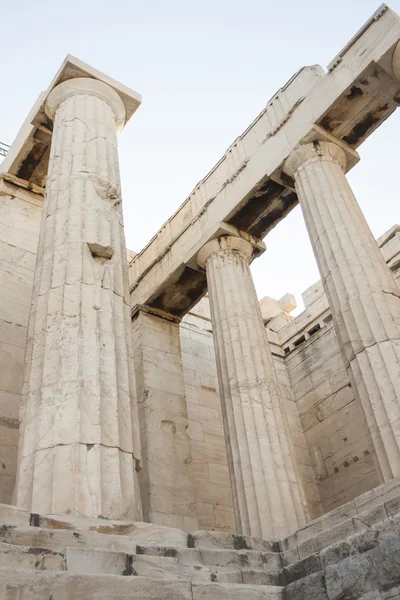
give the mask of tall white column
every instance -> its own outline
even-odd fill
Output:
[[[301,146],[292,153],[284,167],[287,174],[294,178],[296,189],[327,296],[331,307],[337,337],[353,388],[363,407],[383,479],[387,480],[400,475],[400,290],[385,262],[349,185],[345,176],[346,164],[346,154],[342,148],[332,142],[315,142]]]
[[[222,408],[232,486],[237,527],[241,533],[271,539],[281,539],[297,530],[305,521],[305,508],[302,502],[293,451],[270,348],[249,266],[253,251],[252,245],[243,238],[228,236],[212,240],[201,249],[198,256],[198,264],[206,269]]]
[[[15,495],[17,504],[33,512],[79,514],[84,516],[123,519],[141,519],[141,508],[137,478],[140,456],[139,432],[132,374],[133,366],[129,291],[117,150],[117,132],[125,123],[125,108],[118,94],[103,82],[87,78],[78,78],[59,84],[49,95],[45,109],[54,126],[38,252],[28,335],[21,417],[18,472]]]

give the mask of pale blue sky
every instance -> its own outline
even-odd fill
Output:
[[[226,149],[263,108],[272,95],[303,65],[319,63],[324,68],[379,6],[379,0],[283,0],[279,2],[267,0],[74,0],[62,1],[2,0],[1,49],[0,140],[10,144],[40,91],[46,88],[67,53],[72,54],[141,93],[143,104],[120,136],[120,158],[127,246],[138,252],[219,159]],[[378,236],[399,220],[399,157],[400,113],[395,113],[360,149],[361,161],[348,176],[374,234]],[[299,303],[301,292],[319,278],[300,209],[296,208],[266,239],[267,251],[252,267],[259,298],[268,295],[278,298],[288,291],[294,293]],[[400,0],[392,0],[390,7],[400,13]]]

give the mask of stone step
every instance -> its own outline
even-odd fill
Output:
[[[104,535],[123,536],[128,536],[139,544],[165,546],[181,547],[183,548],[188,547],[188,534],[180,529],[143,522],[130,522],[110,520],[106,519],[79,517],[67,515],[43,515],[32,514],[30,524],[43,529],[69,530],[72,531],[96,533]]]
[[[332,532],[332,540],[337,541],[357,532],[354,524],[362,525],[362,521],[367,520],[369,525],[383,519],[394,515],[400,512],[400,478],[396,478],[370,491],[365,493],[353,500],[308,523],[294,534],[279,543],[279,548],[284,551],[290,548],[303,546],[303,549],[307,550],[307,543],[312,547],[312,541]]]
[[[46,529],[69,529],[75,531],[87,531],[105,534],[129,536],[137,540],[138,544],[153,546],[188,547],[206,549],[206,548],[215,549],[252,550],[270,552],[279,551],[278,545],[274,542],[269,542],[259,538],[229,533],[208,531],[198,531],[188,534],[179,529],[141,522],[127,522],[102,519],[94,519],[64,515],[32,515],[31,524]]]
[[[31,513],[28,511],[15,506],[0,504],[0,522],[8,525],[23,526],[29,526],[30,524]]]
[[[261,561],[259,568],[238,567],[233,564],[226,566],[217,563],[207,566],[200,562],[196,563],[191,555],[191,562],[186,562],[180,558],[162,555],[147,555],[143,554],[129,555],[124,553],[99,551],[73,548],[67,548],[64,553],[68,572],[76,574],[100,574],[141,576],[159,579],[186,581],[194,582],[199,581],[230,583],[245,583],[257,585],[280,585],[282,580],[279,570],[271,571],[264,570]]]
[[[279,552],[279,543],[271,542],[259,538],[221,532],[205,531],[197,531],[188,535],[188,546],[193,548],[204,549],[222,549],[245,550],[251,550],[269,552]]]
[[[279,571],[282,567],[281,558],[279,553],[265,552],[249,550],[199,549],[200,548],[188,549],[180,549],[168,547],[154,547],[138,546],[136,553],[149,556],[160,556],[177,558],[182,561],[188,563],[196,563],[212,567],[216,566],[221,567],[258,568],[264,567],[265,572],[274,572]]]
[[[281,543],[283,564],[285,566],[295,563],[342,541],[349,537],[362,532],[375,525],[378,525],[391,516],[399,514],[400,505],[399,498],[396,497],[362,512],[356,513],[349,518],[343,519],[344,513],[341,516],[340,522],[311,536],[308,529],[298,531],[295,536],[292,536]]]
[[[22,569],[0,568],[0,600],[14,600],[18,599],[29,600],[71,600],[233,600],[281,600],[283,587],[277,586],[269,586],[232,584],[207,582],[203,583],[199,582],[194,583],[134,576],[130,577],[114,575],[80,575],[63,572],[30,571]]]
[[[212,570],[202,565],[184,563],[175,558],[169,557],[137,555],[130,555],[125,553],[71,548],[67,548],[65,553],[68,572],[81,575],[92,574],[126,575],[147,577],[158,579],[185,581],[211,581]],[[238,571],[240,576],[239,583],[243,582],[239,569]]]
[[[40,570],[66,571],[66,561],[63,554],[48,549],[40,548],[35,548],[23,546],[17,546],[8,544],[0,543],[0,568],[16,568]]]
[[[103,574],[124,576],[133,575],[168,580],[213,582],[262,585],[280,585],[282,580],[280,573],[280,556],[272,554],[272,561],[266,562],[264,557],[265,553],[250,551],[179,549],[148,548],[149,554],[140,553],[136,554],[119,551],[99,550],[82,546],[82,538],[74,536],[72,532],[67,532],[60,530],[44,531],[39,528],[20,529],[13,527],[7,534],[8,543],[0,542],[0,567],[12,567],[25,569],[62,571],[66,570],[73,574]],[[40,541],[56,547],[52,549],[38,545],[28,546],[20,543],[29,540],[37,541],[37,536],[32,535],[32,530],[40,536]],[[70,535],[69,541],[77,545],[60,549],[61,543]]]
[[[88,532],[80,532],[68,530],[49,530],[36,527],[20,527],[14,526],[0,525],[0,542],[3,543],[34,548],[43,548],[55,551],[62,552],[65,548],[70,547],[94,549],[119,552],[125,552],[129,554],[136,554],[136,543],[130,537],[126,536],[111,535]]]

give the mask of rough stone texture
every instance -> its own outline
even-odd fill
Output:
[[[246,585],[245,591],[243,590],[243,586],[235,586],[230,584],[216,583],[212,583],[205,585],[193,584],[192,588],[193,600],[227,600],[238,599],[243,600],[243,594],[245,593],[246,600],[278,600],[282,599],[282,588],[276,587],[270,587],[270,588],[257,585]]]
[[[203,529],[234,532],[236,528],[229,471],[218,386],[210,310],[208,298],[203,298],[183,320],[180,326],[180,334],[183,370],[188,417],[188,432],[191,442],[192,465],[196,499],[196,510],[199,527]]]
[[[139,518],[141,513],[136,471],[140,458],[140,443],[132,376],[132,354],[129,294],[121,205],[116,136],[116,129],[125,112],[120,96],[104,83],[88,79],[78,79],[58,85],[49,96],[47,108],[54,125],[45,201],[39,241],[25,368],[16,495],[17,504],[32,511],[69,513],[120,518]]]
[[[378,485],[379,481],[374,460],[374,452],[359,399],[355,396],[344,366],[332,321],[324,322],[331,315],[321,285],[309,300],[305,296],[306,310],[293,321],[293,326],[289,325],[280,330],[279,334],[283,345],[292,347],[285,360],[291,385],[308,449],[322,507],[327,512]],[[312,330],[316,323],[320,326],[319,330],[294,348],[292,343],[306,332]]]
[[[240,238],[222,237],[204,246],[198,256],[198,263],[206,268],[217,361],[217,366],[225,430],[227,437],[228,460],[232,475],[233,498],[238,529],[241,533],[250,534],[268,539],[278,539],[295,530],[305,522],[305,508],[299,489],[299,481],[285,414],[267,337],[249,266],[253,251],[252,244]]]
[[[22,385],[22,375],[30,304],[41,210],[41,197],[33,193],[24,192],[0,179],[0,284],[1,290],[0,313],[0,503],[11,503],[16,473],[17,459],[20,397]]]
[[[191,531],[197,528],[196,509],[190,438],[188,434],[188,409],[186,404],[179,333],[179,325],[165,315],[150,314],[139,309],[133,319],[134,358],[142,449],[143,465],[140,475],[140,480],[144,519],[150,522]]]
[[[16,571],[12,573],[9,569],[0,569],[0,600],[47,600],[51,598],[55,600],[160,600],[193,600],[190,583],[150,579],[145,577],[132,577],[105,575],[76,575],[54,572],[50,573],[38,572],[33,574],[28,571]]]
[[[227,533],[203,531],[198,531],[190,534],[189,539],[192,547],[197,548],[230,549],[234,549],[238,551],[243,549],[250,550],[265,551],[267,552],[272,551],[273,544],[270,542],[260,538],[241,535],[232,535]]]
[[[284,597],[285,600],[332,600],[327,596],[325,581],[325,575],[321,572],[306,575],[301,579],[290,584],[285,588]]]
[[[0,188],[1,201],[0,214],[4,226],[0,238],[1,247],[0,274],[4,292],[4,307],[0,308],[0,369],[0,492],[0,500],[10,502],[15,469],[17,421],[16,412],[21,384],[22,357],[25,345],[24,317],[27,322],[27,312],[24,307],[31,294],[30,268],[33,264],[40,208],[43,188],[36,189],[35,182],[44,185],[47,179],[49,202],[45,209],[43,221],[49,221],[44,228],[55,227],[56,251],[52,257],[46,242],[40,247],[39,262],[43,260],[42,288],[38,290],[33,302],[48,304],[38,319],[48,318],[46,334],[43,338],[34,330],[34,343],[30,340],[29,351],[38,377],[30,378],[31,391],[36,391],[35,385],[42,376],[46,411],[57,396],[57,385],[52,378],[61,372],[59,381],[65,386],[65,406],[68,402],[67,416],[57,408],[45,424],[45,433],[56,437],[50,444],[46,441],[36,454],[43,453],[44,461],[40,455],[34,466],[38,484],[32,495],[37,494],[40,501],[47,489],[56,489],[55,505],[45,509],[57,510],[73,488],[66,482],[65,471],[74,461],[65,460],[66,446],[84,446],[84,459],[77,469],[85,472],[91,485],[105,474],[112,472],[114,477],[102,479],[109,494],[108,499],[101,484],[101,495],[93,488],[85,492],[88,505],[92,504],[89,514],[133,518],[133,510],[122,508],[113,491],[135,476],[134,467],[138,467],[139,452],[124,443],[131,437],[139,447],[135,422],[131,436],[130,428],[131,388],[129,369],[131,358],[128,348],[118,354],[121,346],[117,343],[114,363],[117,382],[112,382],[105,376],[113,350],[108,328],[112,312],[104,305],[99,306],[97,292],[104,298],[108,282],[101,274],[109,274],[110,266],[117,262],[118,275],[109,287],[110,306],[121,301],[116,297],[125,295],[125,310],[117,312],[119,337],[129,340],[128,327],[125,262],[123,237],[118,232],[113,240],[107,240],[107,226],[101,213],[96,222],[84,212],[86,231],[99,235],[83,240],[84,260],[80,263],[79,247],[70,248],[65,242],[72,230],[69,225],[79,219],[79,211],[68,212],[68,227],[63,227],[66,210],[64,195],[68,186],[74,199],[83,200],[78,188],[84,180],[94,187],[99,204],[104,208],[104,201],[113,201],[117,213],[119,209],[117,170],[115,166],[115,135],[102,130],[112,110],[108,91],[96,97],[94,115],[84,114],[81,124],[74,122],[80,119],[79,106],[69,98],[64,102],[75,118],[65,118],[65,123],[74,123],[76,137],[72,143],[79,151],[73,156],[69,143],[60,142],[60,130],[56,124],[53,135],[47,128],[43,108],[39,108],[35,118],[28,123],[30,130],[28,141],[37,144],[39,137],[46,140],[43,146],[48,146],[38,164],[28,164],[34,169],[27,175],[17,171],[23,179],[14,178],[14,183],[5,182],[5,175],[1,177]],[[398,18],[386,7],[382,7],[345,50],[326,76],[318,66],[301,70],[274,97],[266,109],[239,139],[231,146],[215,169],[202,181],[188,200],[176,213],[143,252],[130,257],[133,261],[131,270],[135,272],[132,282],[132,298],[145,297],[157,307],[167,305],[171,313],[181,316],[205,290],[205,274],[193,264],[199,248],[211,239],[223,235],[263,235],[298,202],[291,181],[282,176],[281,165],[291,151],[306,134],[314,139],[335,139],[333,135],[343,139],[354,148],[387,116],[395,109],[395,97],[400,88],[390,69],[388,51],[392,50],[400,35]],[[328,566],[340,556],[342,560],[349,558],[375,542],[375,533],[370,533],[378,520],[397,514],[400,504],[398,496],[387,497],[381,488],[359,498],[358,494],[376,485],[381,479],[373,463],[374,455],[368,433],[364,427],[359,394],[355,396],[349,380],[361,384],[352,371],[347,377],[344,364],[339,355],[338,348],[332,325],[324,319],[328,316],[325,296],[318,296],[318,285],[308,293],[315,299],[312,310],[292,321],[288,309],[295,304],[289,296],[277,301],[267,297],[261,303],[264,323],[268,323],[268,337],[273,358],[268,367],[270,373],[277,372],[273,382],[279,389],[282,417],[297,459],[299,479],[304,483],[304,494],[299,490],[300,504],[308,503],[310,515],[314,517],[355,497],[353,504],[331,514],[325,519],[318,519],[296,533],[296,546],[285,547],[285,562],[293,562],[296,558],[303,561],[298,567],[287,565],[289,577],[293,579],[300,571],[316,569],[324,551],[324,565]],[[212,337],[204,318],[202,332],[197,337],[195,327],[197,322],[192,314],[181,329],[181,337],[187,341],[182,345],[183,379],[187,401],[185,406],[183,391],[179,393],[178,407],[169,405],[166,399],[174,378],[171,374],[177,364],[177,371],[182,371],[176,322],[159,341],[140,339],[140,358],[148,349],[152,361],[157,354],[157,372],[147,364],[148,389],[139,381],[143,373],[142,364],[138,370],[138,395],[151,389],[156,389],[154,407],[157,417],[146,414],[142,422],[142,440],[146,437],[146,461],[155,465],[149,478],[149,469],[142,469],[142,489],[148,505],[153,502],[157,507],[152,520],[192,530],[200,526],[227,532],[234,531],[232,493],[229,478],[225,438],[222,427],[221,408],[216,389],[214,357],[211,346]],[[106,336],[109,344],[102,355],[101,340],[94,340],[93,331],[85,338],[84,355],[77,353],[85,382],[84,396],[92,399],[93,372],[91,358],[93,348],[97,347],[101,370],[100,383],[105,389],[106,403],[83,402],[82,418],[84,437],[76,443],[68,438],[65,446],[61,435],[57,437],[63,427],[73,437],[76,430],[76,410],[69,411],[71,403],[69,384],[76,383],[68,370],[65,381],[66,361],[57,366],[57,356],[64,353],[63,343],[59,349],[56,340],[58,332],[61,338],[66,332],[59,322],[50,320],[61,312],[72,322],[76,315],[68,312],[71,307],[68,303],[77,299],[75,278],[81,266],[83,283],[78,295],[81,301],[84,329],[90,320],[87,313],[89,297],[94,299],[93,306],[98,316],[100,336]],[[342,261],[341,247],[335,242],[344,240],[343,226],[342,237],[330,238],[332,253],[329,257],[331,267],[335,264],[332,255],[346,274],[346,294],[354,280],[358,285],[355,303],[356,308],[371,307],[371,301],[378,299],[381,324],[371,318],[357,318],[357,335],[364,328],[370,327],[375,336],[366,340],[359,336],[367,350],[352,347],[355,357],[345,355],[347,361],[361,364],[364,379],[362,359],[381,345],[382,350],[386,341],[379,340],[376,331],[390,330],[394,336],[389,313],[385,308],[391,303],[398,305],[397,296],[390,293],[382,297],[381,290],[373,288],[379,279],[366,270],[373,293],[363,287],[369,281],[357,269],[371,263],[371,255],[380,264],[390,288],[392,283],[370,237],[364,255],[360,246],[348,244],[347,249],[360,251],[353,263],[354,271],[347,270],[347,259]],[[156,528],[152,533],[131,522],[108,522],[104,525],[92,524],[90,530],[68,531],[72,526],[67,517],[63,522],[51,516],[37,519],[42,527],[57,524],[62,528],[51,537],[55,546],[67,540],[90,544],[100,544],[100,549],[107,550],[107,544],[113,544],[121,552],[132,553],[133,539],[149,544],[149,538],[171,544],[176,535],[178,545],[186,537],[182,530],[171,530],[171,537]],[[217,569],[214,581],[223,582],[234,581],[240,576],[249,583],[272,582],[272,573],[259,572],[259,566],[249,565],[243,570],[236,564]],[[47,537],[40,531],[33,533],[26,521],[26,512],[22,511],[18,514],[2,509],[8,525],[23,525],[22,530],[6,529],[1,533],[3,539],[10,535],[13,540],[37,542]],[[395,227],[378,241],[385,260],[395,276],[399,261],[399,230]],[[383,430],[382,439],[391,440],[385,433],[385,427],[392,428],[396,438],[398,424],[395,403],[387,382],[391,379],[385,375],[381,381],[382,395],[377,399],[394,411],[385,422],[377,424]],[[324,237],[332,236],[329,219],[332,202],[318,202],[318,209],[322,208]],[[212,541],[217,545],[226,541],[235,549],[248,548],[249,540],[241,535]],[[353,138],[358,127],[362,128],[367,106],[369,111],[377,111],[373,123],[366,132]],[[59,100],[60,87],[56,88],[48,103],[48,116],[53,119]],[[344,212],[349,200],[342,188],[335,196]],[[172,339],[175,345],[173,367],[164,353]],[[364,536],[353,544],[357,552],[348,549],[342,537]],[[338,120],[334,118],[345,106],[349,117],[341,120],[340,130],[334,131]],[[47,165],[49,142],[52,138],[56,149],[48,172]],[[151,296],[155,291],[159,292],[173,273],[173,286],[162,290],[162,297]],[[120,95],[130,91],[108,80],[107,84]],[[397,465],[397,448],[389,447],[384,449],[388,457],[391,452],[393,464]],[[179,436],[182,441],[181,451],[176,452],[175,435],[178,421]],[[13,163],[13,174],[17,173],[16,153],[11,149],[9,165]],[[113,148],[107,155],[113,159],[106,164],[103,151],[110,141]],[[118,107],[115,114],[118,129],[125,119]],[[56,211],[49,213],[52,193],[59,203]],[[397,77],[400,70],[396,66],[400,52],[398,45],[395,54],[394,73]],[[130,540],[115,539],[120,531],[129,532]],[[347,156],[353,165],[358,157],[347,147]],[[346,305],[339,308],[348,316],[357,313]],[[67,350],[70,367],[77,358],[72,356],[71,346]],[[93,281],[86,280],[88,263],[92,269]],[[143,399],[146,408],[152,408],[153,397]],[[11,552],[7,552],[8,561],[21,560]],[[163,490],[148,487],[162,480]],[[114,247],[115,238],[121,242],[117,254]],[[79,71],[83,67],[76,59],[73,67]],[[116,396],[117,404],[110,406],[108,399]],[[99,167],[108,173],[104,177],[95,170]],[[83,162],[88,158],[90,169],[82,168]],[[366,597],[377,592],[365,590],[361,592]],[[322,119],[318,121],[321,127],[312,122],[319,114]],[[190,539],[196,544],[204,533]],[[392,372],[396,374],[399,366],[396,359]],[[87,96],[82,87],[76,97]],[[97,79],[100,74],[92,71],[88,75]],[[338,341],[345,347],[343,331]],[[38,123],[44,124],[35,139]],[[29,149],[25,148],[31,161],[35,159]],[[121,480],[115,486],[115,479],[122,471]],[[94,406],[95,419],[87,409]],[[119,429],[111,444],[108,438],[115,434],[115,429]],[[108,460],[111,448],[117,455]],[[123,288],[122,295],[119,278],[122,272]],[[138,493],[130,504],[138,504]],[[120,412],[117,418],[113,412],[113,406]],[[227,428],[226,436],[232,435],[232,428]],[[92,459],[96,465],[85,463],[86,459]],[[155,561],[146,559],[146,568]],[[339,549],[329,551],[335,544],[339,544]],[[169,486],[170,496],[162,493]],[[386,105],[377,106],[383,97]],[[95,432],[98,428],[102,430],[96,439]],[[51,262],[52,272],[45,271]],[[66,305],[60,311],[57,303]],[[327,276],[335,276],[334,268]],[[391,470],[385,477],[390,477],[395,471]],[[351,330],[352,344],[356,337]],[[136,487],[130,480],[128,488]],[[225,217],[230,223],[220,223]],[[129,454],[128,465],[123,462]],[[87,77],[83,85],[90,85]],[[111,433],[106,429],[111,422]],[[196,281],[195,291],[190,287]],[[186,424],[190,438],[185,434]],[[320,551],[319,559],[313,555]],[[80,87],[77,79],[73,85]],[[372,371],[377,365],[372,361]],[[64,486],[58,486],[59,481],[64,482]],[[353,87],[347,90],[351,80]],[[55,177],[53,169],[59,169]],[[110,394],[110,388],[118,391]],[[65,283],[62,297],[60,291]],[[29,458],[22,453],[23,460]],[[154,439],[154,445],[147,442]],[[315,310],[322,311],[316,316]],[[147,508],[146,517],[151,513]],[[322,143],[316,142],[314,148]]]
[[[65,553],[67,568],[68,572],[75,574],[89,575],[93,574],[116,575],[131,575],[131,556],[121,552],[117,552],[81,549],[79,548],[67,548]]]
[[[399,350],[400,328],[400,290],[386,264],[344,175],[349,155],[338,145],[326,142],[316,142],[297,148],[286,163],[285,169],[289,175],[294,176],[296,188],[324,286],[332,312],[336,332],[343,359],[354,392],[360,399],[375,449],[381,477],[386,481],[400,474],[400,367]]]
[[[352,502],[310,523],[285,540],[274,543],[255,538],[219,532],[198,531],[189,535],[164,527],[143,523],[121,522],[62,515],[31,515],[32,527],[0,525],[0,598],[46,600],[53,594],[53,598],[90,598],[94,589],[105,598],[139,597],[139,591],[145,599],[180,598],[179,594],[189,589],[189,598],[220,600],[231,598],[305,600],[393,600],[398,596],[400,584],[400,512],[388,518],[386,506],[394,508],[400,483],[397,479],[397,486],[385,484],[372,493],[368,492]],[[0,506],[0,519],[13,519],[13,511],[21,517],[19,508]],[[280,552],[280,548],[290,547],[297,547],[297,558],[293,552],[288,564],[288,551]],[[178,582],[182,587],[169,587]],[[153,528],[159,531],[154,536]]]

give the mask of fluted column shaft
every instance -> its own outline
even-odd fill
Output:
[[[87,78],[68,80],[54,88],[47,101],[46,112],[54,125],[31,308],[22,400],[18,471],[15,495],[17,504],[33,512],[50,513],[68,513],[119,519],[139,519],[141,514],[137,475],[140,456],[139,433],[132,375],[132,348],[129,293],[117,149],[117,130],[125,120],[125,108],[118,94],[105,83]]]
[[[322,279],[332,312],[337,337],[353,388],[363,407],[383,479],[387,480],[400,475],[400,290],[385,262],[349,185],[345,176],[346,154],[338,145],[329,142],[314,142],[300,147],[292,153],[285,165],[285,171],[295,179],[295,185]]]
[[[268,340],[250,271],[249,263],[253,250],[252,245],[243,239],[230,236],[211,241],[202,248],[198,256],[198,263],[206,268],[225,433],[227,445],[237,527],[240,532],[269,539],[281,539],[301,526],[305,521],[305,515],[288,428]]]

